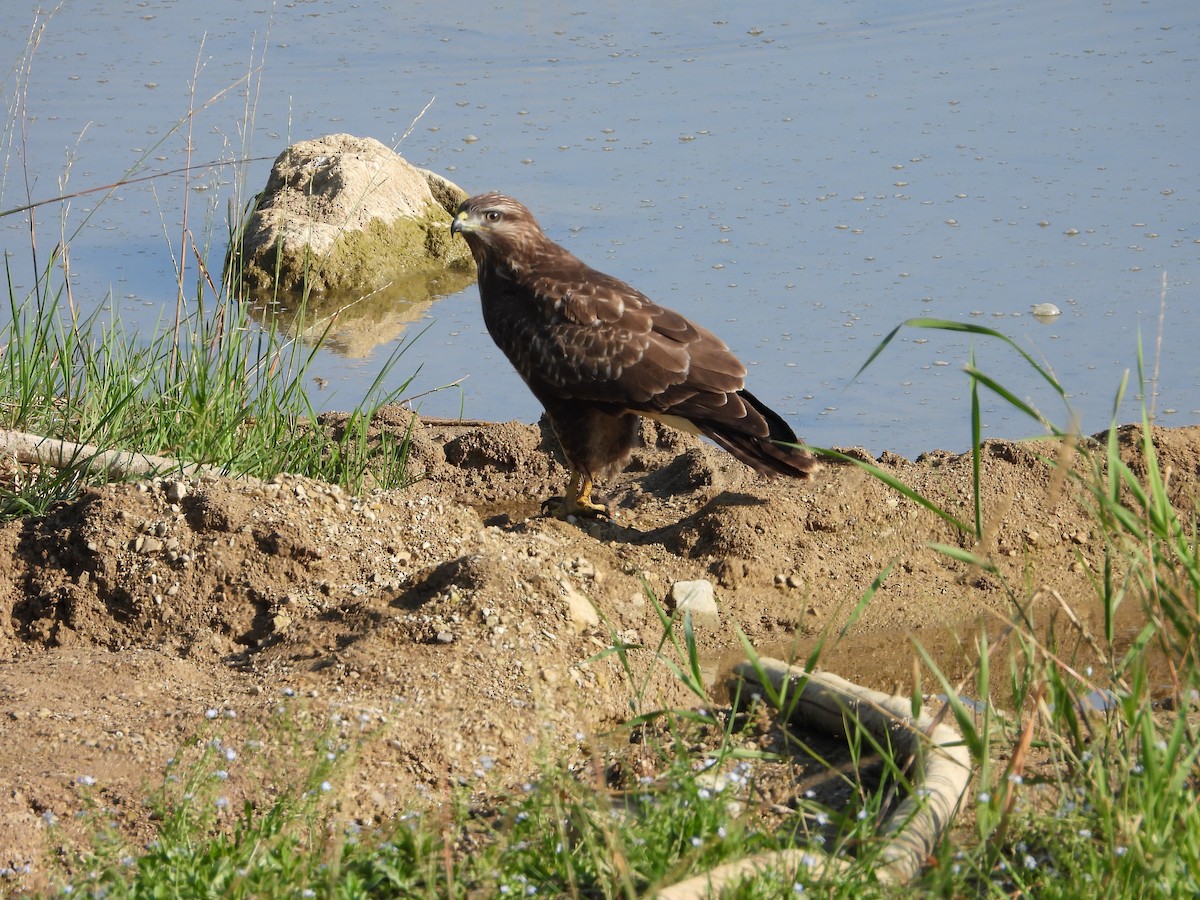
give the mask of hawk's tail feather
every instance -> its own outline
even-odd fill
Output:
[[[768,475],[781,475],[804,479],[811,478],[821,467],[817,457],[790,444],[802,443],[787,422],[748,391],[743,389],[737,393],[750,409],[760,414],[767,427],[767,435],[763,436],[747,432],[743,427],[737,427],[733,424],[712,420],[694,422],[701,432],[732,454],[737,459],[761,474]]]
[[[803,479],[811,478],[821,467],[816,457],[798,448],[779,444],[768,438],[761,438],[744,433],[707,426],[701,426],[701,432],[725,449],[741,462],[763,475],[781,475]]]

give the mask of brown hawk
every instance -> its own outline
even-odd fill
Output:
[[[760,474],[808,478],[820,467],[814,455],[787,444],[800,443],[788,423],[744,388],[746,369],[718,337],[675,312],[658,305],[626,283],[588,266],[548,238],[527,208],[508,196],[493,192],[468,198],[458,209],[450,230],[464,237],[476,261],[483,316],[488,331],[544,407],[572,474],[565,497],[548,500],[546,506],[556,517],[609,515],[606,507],[592,500],[593,482],[624,467],[639,437],[638,416],[645,416],[711,439]]]

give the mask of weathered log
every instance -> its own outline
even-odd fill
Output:
[[[960,732],[923,712],[914,721],[911,700],[862,687],[830,673],[810,673],[779,660],[765,658],[738,664],[733,671],[744,681],[770,685],[774,696],[786,696],[791,724],[845,736],[848,727],[862,727],[902,757],[910,756],[917,762],[913,776],[915,790],[889,816],[880,833],[888,840],[880,852],[876,875],[884,883],[902,884],[914,879],[966,798],[973,764]],[[658,892],[658,900],[695,900],[718,895],[721,890],[758,873],[778,872],[792,878],[802,873],[813,879],[848,868],[848,860],[832,858],[817,849],[803,848],[756,855],[724,865]]]
[[[132,477],[151,477],[168,473],[183,476],[211,473],[223,473],[222,469],[209,465],[190,463],[173,458],[122,450],[103,450],[93,445],[76,443],[17,431],[0,430],[0,454],[13,456],[22,464],[46,466],[59,469],[78,467],[95,472],[101,472],[113,479]]]

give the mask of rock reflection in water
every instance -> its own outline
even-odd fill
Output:
[[[344,358],[359,359],[369,356],[375,347],[395,341],[414,323],[426,318],[435,301],[463,290],[475,281],[474,271],[447,270],[415,273],[397,278],[386,287],[366,294],[341,293],[320,295],[310,294],[307,298],[283,296],[258,296],[250,298],[252,316],[260,324],[312,346],[318,344]]]

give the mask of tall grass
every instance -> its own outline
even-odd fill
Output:
[[[1171,489],[1171,472],[1160,468],[1149,410],[1123,451],[1115,416],[1125,393],[1124,382],[1115,393],[1113,425],[1098,444],[1078,436],[1074,422],[1060,427],[976,366],[974,350],[968,367],[974,486],[970,515],[941,507],[903,485],[894,486],[960,529],[962,545],[935,547],[950,558],[987,570],[1002,581],[1011,603],[1006,666],[995,672],[993,658],[1002,658],[981,631],[974,684],[951,684],[923,653],[979,766],[974,845],[954,847],[926,879],[941,890],[1049,896],[1191,896],[1200,890],[1200,813],[1192,799],[1200,777],[1200,737],[1194,709],[1200,689],[1196,636],[1200,627],[1200,563],[1197,496]],[[1104,622],[1104,634],[1094,636],[1064,599],[1035,587],[1008,584],[989,555],[981,486],[985,473],[979,390],[988,390],[1047,434],[1040,446],[1050,492],[1073,490],[1090,509],[1093,529],[1103,542],[1103,560],[1091,582]],[[873,360],[902,327],[954,331],[1015,350],[1060,399],[1067,395],[1055,379],[1003,334],[971,324],[922,319],[900,325],[876,349]],[[1065,625],[1045,633],[1034,630],[1026,611],[1037,599],[1057,603]],[[1115,633],[1116,611],[1124,603],[1140,603],[1145,624],[1131,641]],[[1072,635],[1088,642],[1101,668],[1079,670],[1059,651]],[[977,698],[998,697],[1010,712],[964,700],[963,690]],[[1138,345],[1138,379],[1144,388],[1146,371]]]
[[[170,456],[183,462],[208,464],[229,472],[267,477],[286,470],[358,489],[372,464],[383,483],[402,482],[402,445],[372,445],[366,428],[376,408],[402,394],[408,382],[386,391],[383,387],[407,344],[400,347],[383,364],[371,390],[337,440],[315,425],[316,415],[306,389],[315,352],[251,321],[246,305],[221,297],[212,309],[201,303],[174,326],[146,334],[129,332],[118,319],[102,320],[99,314],[81,321],[64,314],[59,292],[45,302],[35,298],[10,301],[10,320],[0,332],[4,353],[0,360],[0,427],[93,445]],[[30,481],[28,489],[8,494],[9,509],[26,512],[59,496],[80,478],[88,460],[80,460],[81,470]]]
[[[60,197],[0,211],[0,218],[25,217],[31,235],[27,254],[35,277],[28,291],[18,291],[6,256],[6,320],[0,328],[0,428],[112,449],[154,454],[265,478],[286,470],[359,490],[368,476],[388,487],[404,483],[405,436],[373,435],[369,426],[376,409],[401,397],[412,379],[387,387],[410,340],[393,350],[335,438],[319,427],[307,389],[323,334],[306,346],[281,334],[272,323],[258,324],[237,296],[238,272],[215,277],[205,265],[208,247],[220,239],[231,242],[242,229],[248,207],[243,170],[248,158],[260,62],[244,77],[197,106],[192,84],[192,108],[115,183],[67,193],[69,168],[59,180]],[[173,317],[147,333],[130,330],[115,312],[82,314],[81,307],[100,308],[99,298],[77,299],[70,268],[71,243],[111,195],[137,182],[182,174],[186,180],[177,245],[165,237],[164,254],[170,257],[177,278]],[[145,159],[171,135],[188,132],[196,115],[236,89],[242,90],[246,100],[240,153],[220,166],[235,167],[237,196],[229,199],[225,235],[216,234],[217,198],[202,213],[188,208],[191,180],[215,164],[193,165],[190,155],[181,171],[140,175]],[[37,512],[98,476],[81,457],[76,466],[53,470],[18,466],[0,475],[0,517]],[[6,137],[11,147],[23,137],[16,123],[25,122],[24,97],[34,54],[49,17],[38,17],[23,60],[17,68]],[[62,240],[47,254],[37,244],[37,215],[56,204],[61,208]],[[91,211],[73,229],[67,222],[67,201],[85,192],[102,195]],[[198,213],[205,223],[198,235],[188,221]],[[296,333],[304,333],[302,307]]]

